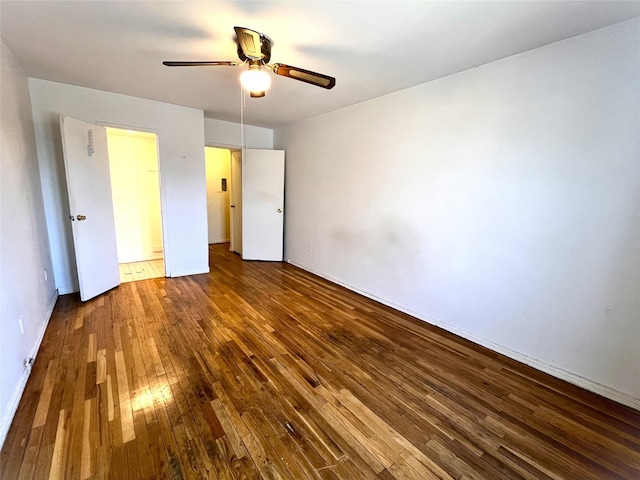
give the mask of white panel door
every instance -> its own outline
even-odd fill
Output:
[[[230,250],[242,255],[242,158],[241,151],[231,151],[231,174],[230,197]]]
[[[283,257],[283,221],[284,199],[284,151],[278,150],[266,150],[246,149],[242,161],[242,259],[249,260],[282,261]]]
[[[81,300],[86,301],[120,284],[114,217],[106,132],[106,128],[67,117],[60,116],[64,160],[66,173],[73,236]]]

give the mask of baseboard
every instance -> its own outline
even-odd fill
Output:
[[[482,346],[539,370],[552,376],[617,402],[640,411],[640,399],[598,383],[591,380],[558,367],[544,362],[538,359],[528,356],[504,346],[467,332],[451,325],[432,319],[427,322],[432,324]]]
[[[70,286],[64,286],[60,287],[57,287],[58,293],[59,295],[63,295],[75,293],[79,292],[79,291],[78,287]]]
[[[0,449],[3,447],[5,440],[14,417],[31,372],[31,367],[25,367],[21,378],[18,384],[15,388],[11,396],[7,407],[0,422]],[[42,326],[37,336],[36,341],[28,357],[35,360],[54,308],[58,297],[58,291],[54,291],[42,319]]]
[[[202,268],[187,270],[179,270],[175,271],[167,272],[167,277],[178,277],[192,275],[203,274],[207,274],[211,271],[210,270],[208,266],[206,268]]]
[[[125,258],[121,260],[118,260],[118,264],[137,263],[156,260],[163,259],[163,252],[161,251],[159,252],[155,252],[149,256],[143,257],[139,257]]]
[[[494,342],[433,318],[425,318],[418,313],[372,294],[353,287],[339,280],[317,272],[288,258],[286,261],[304,270],[385,305],[412,316],[420,320],[443,329],[449,332],[515,360],[562,380],[604,397],[640,411],[640,399],[614,389],[540,360],[526,355]]]

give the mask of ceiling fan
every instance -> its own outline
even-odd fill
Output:
[[[336,78],[308,70],[279,63],[268,64],[271,58],[271,52],[272,42],[270,38],[259,32],[247,28],[234,26],[236,34],[237,53],[240,60],[248,65],[248,70],[241,75],[241,84],[250,91],[251,97],[263,97],[270,84],[270,77],[261,67],[265,67],[273,72],[273,73],[327,89],[335,87]],[[240,63],[233,61],[163,61],[164,66],[236,66]]]

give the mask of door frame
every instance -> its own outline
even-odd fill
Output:
[[[95,124],[105,127],[110,127],[125,130],[130,130],[155,134],[156,140],[156,153],[159,182],[160,204],[161,225],[163,248],[163,264],[164,276],[167,277],[167,258],[170,254],[170,249],[167,248],[167,241],[168,233],[166,229],[167,222],[166,217],[167,208],[166,203],[166,188],[162,171],[162,159],[159,146],[161,140],[161,136],[158,130],[146,127],[118,124],[110,122],[100,121],[96,121]]]

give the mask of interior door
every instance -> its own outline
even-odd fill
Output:
[[[241,162],[242,158],[241,151],[231,151],[231,160],[230,211],[230,225],[231,229],[230,236],[230,250],[238,253],[242,255],[242,167]]]
[[[65,116],[60,117],[64,159],[66,174],[73,236],[81,300],[85,301],[121,284],[120,283],[109,164],[106,131],[104,127],[88,123]]]
[[[242,161],[242,259],[249,260],[282,261],[283,257],[283,221],[284,199],[284,150],[268,150],[246,149]]]

